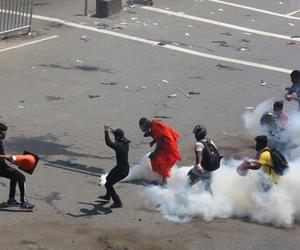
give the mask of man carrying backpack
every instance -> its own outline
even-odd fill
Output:
[[[284,175],[284,170],[288,168],[288,164],[284,157],[283,157],[279,151],[272,149],[268,148],[268,138],[264,135],[260,135],[255,138],[256,144],[256,150],[257,152],[256,157],[257,161],[245,161],[242,166],[248,169],[257,170],[262,168],[264,174],[261,185],[262,191],[266,191],[270,190],[273,184],[278,184],[280,179],[280,175]]]
[[[211,185],[212,180],[212,176],[211,172],[219,168],[220,164],[220,160],[221,158],[215,145],[212,141],[206,138],[207,132],[206,128],[201,125],[197,125],[193,130],[194,135],[196,140],[195,149],[196,162],[193,168],[188,172],[189,180],[189,185],[193,185],[201,181],[204,186],[204,190],[212,194]]]

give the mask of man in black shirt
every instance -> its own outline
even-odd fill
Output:
[[[104,128],[105,134],[105,139],[106,145],[115,150],[116,154],[117,165],[110,171],[106,178],[105,186],[107,190],[106,194],[104,196],[100,196],[100,198],[104,199],[109,201],[111,197],[114,202],[109,208],[117,208],[122,207],[122,203],[120,198],[113,187],[113,185],[128,176],[129,170],[128,156],[129,146],[129,141],[124,137],[124,133],[122,129],[118,129],[114,130],[107,125],[106,124]],[[109,131],[113,134],[115,138],[115,142],[112,142],[109,136]]]
[[[9,206],[20,206],[20,208],[31,209],[35,207],[27,201],[25,199],[25,177],[21,172],[16,169],[9,166],[6,162],[7,161],[14,163],[14,156],[9,155],[5,155],[5,151],[3,145],[3,141],[5,138],[7,131],[7,126],[4,124],[0,123],[0,176],[3,177],[10,179],[10,185],[9,198],[7,202],[8,207]],[[18,203],[15,199],[16,188],[17,182],[19,187],[20,193],[20,202],[22,203]]]

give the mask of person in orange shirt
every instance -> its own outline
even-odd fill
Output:
[[[141,118],[139,122],[140,129],[144,132],[144,137],[150,136],[154,139],[150,143],[151,148],[156,143],[156,149],[148,156],[151,160],[152,170],[158,173],[162,176],[162,184],[167,184],[167,177],[170,177],[171,171],[172,166],[177,162],[175,161],[181,160],[181,156],[178,149],[177,140],[181,135],[168,125],[159,120],[153,120],[151,121],[146,118]]]

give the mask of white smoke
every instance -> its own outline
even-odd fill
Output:
[[[209,192],[204,192],[201,181],[190,188],[187,184],[188,180],[187,173],[192,167],[173,167],[172,175],[168,180],[167,187],[151,185],[144,188],[143,193],[142,192],[146,207],[161,212],[165,218],[178,222],[185,222],[189,221],[194,217],[199,217],[207,221],[217,218],[247,218],[252,221],[259,223],[265,223],[272,224],[277,227],[290,227],[294,221],[300,219],[300,175],[297,167],[300,163],[300,159],[291,163],[291,170],[283,177],[278,185],[274,185],[269,192],[263,192],[259,190],[259,184],[264,176],[261,170],[253,171],[249,171],[248,175],[244,177],[239,176],[236,172],[236,168],[242,161],[232,160],[226,162],[222,162],[220,169],[214,172],[212,185],[213,197]]]

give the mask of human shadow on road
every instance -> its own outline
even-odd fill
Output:
[[[151,2],[151,0],[127,0],[127,4],[129,5],[133,4],[144,5],[149,5]]]
[[[98,215],[103,215],[111,213],[112,211],[110,208],[106,207],[103,206],[109,202],[107,201],[96,201],[95,200],[96,204],[92,203],[80,202],[78,202],[78,204],[89,205],[94,207],[92,209],[82,208],[80,210],[81,214],[75,215],[76,214],[67,213],[69,216],[78,218],[81,217],[88,217]]]
[[[98,167],[85,165],[83,164],[75,163],[61,160],[58,160],[54,161],[46,161],[45,166],[48,166],[62,169],[75,172],[84,174],[92,176],[98,176],[106,173],[104,169]]]

